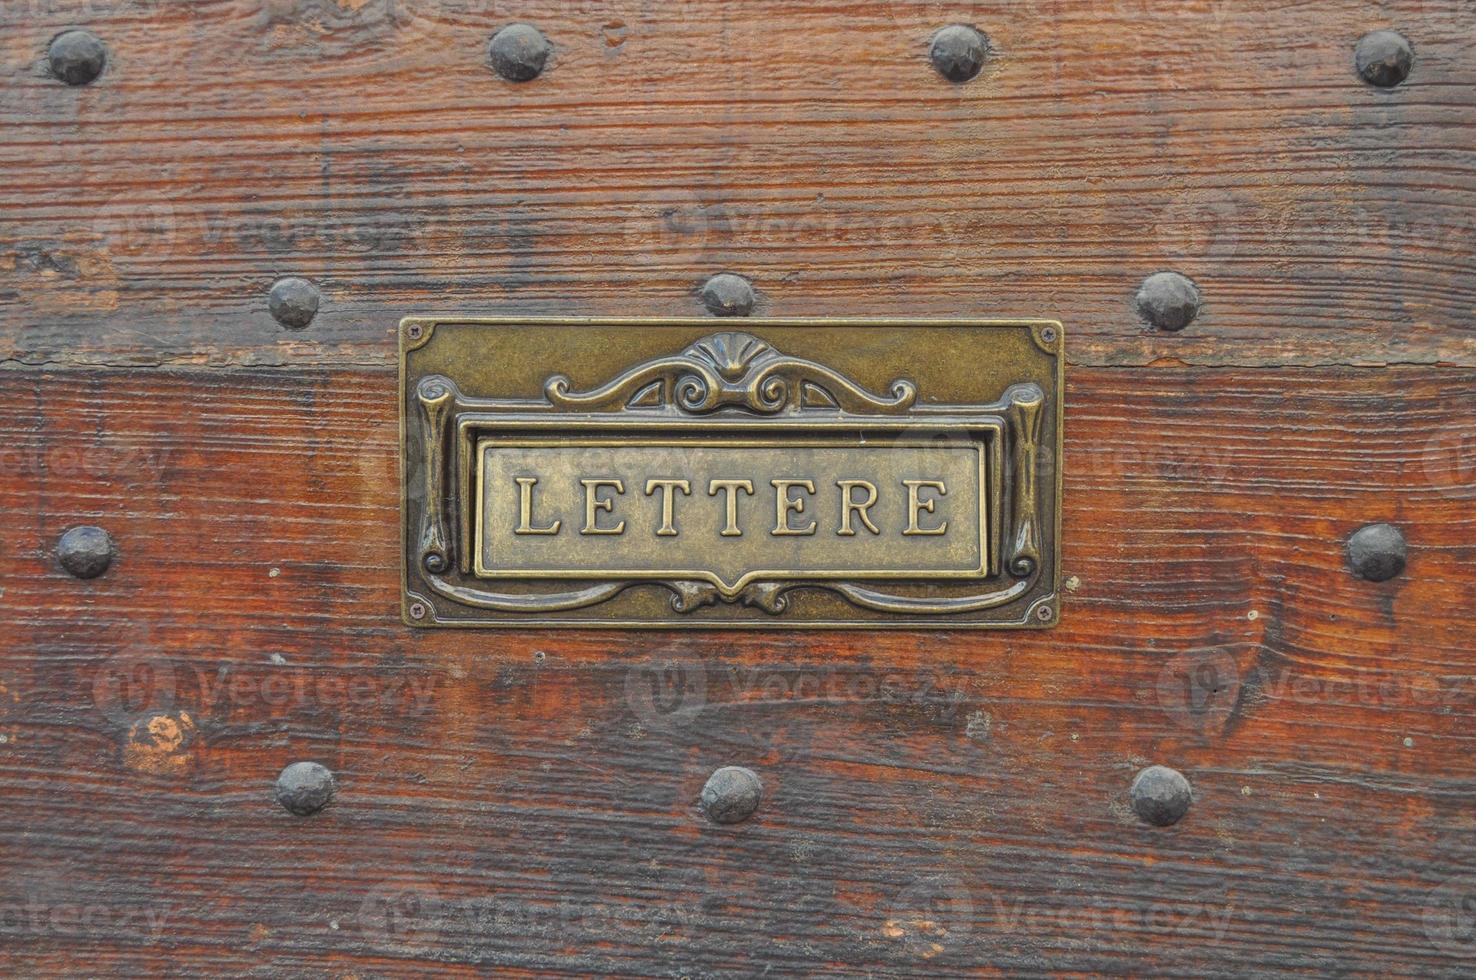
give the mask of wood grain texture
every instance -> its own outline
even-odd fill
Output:
[[[1476,866],[1476,765],[1471,749],[1476,677],[1466,619],[1473,600],[1476,372],[1464,369],[1284,370],[1098,368],[1069,375],[1064,573],[1075,580],[1058,630],[1026,634],[440,633],[398,624],[394,376],[322,371],[9,372],[0,378],[0,509],[6,516],[0,574],[7,625],[0,705],[0,869],[6,973],[385,975],[576,971],[657,976],[894,975],[1108,970],[1232,976],[1248,971],[1461,974],[1476,953],[1461,934],[1441,944],[1442,885],[1469,900]],[[1198,800],[1178,827],[1147,829],[1126,810],[1127,782],[1150,761],[1181,768]],[[1345,536],[1374,519],[1397,522],[1412,543],[1408,573],[1383,585],[1357,580],[1342,565]],[[760,771],[769,797],[749,824],[715,829],[693,806],[707,774],[728,763]],[[275,772],[299,758],[320,759],[341,774],[339,801],[313,819],[290,817],[269,798]],[[103,524],[119,539],[120,559],[103,579],[77,582],[54,565],[55,537],[78,522]]]
[[[0,4],[0,848],[0,974],[380,977],[410,975],[877,976],[1056,973],[1471,975],[1476,884],[1476,657],[1467,620],[1476,594],[1476,301],[1476,15],[1469,0],[988,0],[807,3],[625,0],[28,0]],[[697,312],[700,283],[725,268],[752,277],[765,314],[1053,317],[1069,328],[1063,624],[1044,634],[425,633],[399,624],[394,329],[405,313],[675,315]],[[1163,268],[1193,276],[1206,297],[1202,316],[1179,335],[1148,330],[1131,306],[1139,282]],[[1145,828],[1125,802],[1131,776],[1149,762],[1183,769],[1197,801],[1177,827]],[[769,795],[750,823],[716,829],[694,807],[708,773],[734,763],[759,771]],[[535,22],[555,45],[544,77],[511,86],[486,68],[487,38],[509,20]],[[1373,585],[1344,569],[1343,541],[1369,521],[1395,522],[1411,541],[1407,573]],[[925,58],[931,31],[954,20],[988,32],[997,56],[973,84],[944,83]],[[306,758],[340,774],[339,800],[315,818],[293,818],[270,799],[276,772]],[[1415,45],[1411,79],[1386,92],[1356,78],[1351,51],[1363,33],[1392,26]],[[111,53],[102,79],[71,89],[46,75],[47,42],[73,26],[95,31]],[[81,583],[56,566],[56,538],[81,522],[111,530],[121,554],[105,577]],[[306,331],[286,332],[267,314],[267,288],[287,274],[319,283],[323,310]]]
[[[1476,364],[1473,336],[1476,44],[1470,0],[1287,2],[1264,0],[1086,0],[810,3],[620,0],[503,4],[466,0],[43,0],[0,7],[0,208],[0,332],[9,365],[384,365],[394,324],[403,313],[665,315],[692,312],[701,281],[724,268],[754,277],[764,311],[779,315],[1043,315],[1068,323],[1081,365],[1141,365],[1165,358],[1201,365]],[[1143,277],[1169,267],[1197,279],[1207,297],[1203,317],[1180,337],[1148,331],[1130,303]],[[556,46],[549,71],[528,85],[505,84],[485,67],[487,37],[510,19],[535,21]],[[974,22],[992,37],[998,56],[973,84],[941,81],[925,59],[929,34],[950,19]],[[1410,37],[1418,54],[1410,81],[1389,92],[1362,84],[1352,69],[1352,46],[1365,31],[1393,26]],[[98,83],[76,90],[45,77],[45,44],[61,28],[81,25],[105,39],[111,62]],[[324,287],[324,309],[309,332],[285,335],[266,313],[267,287],[281,275],[309,276]]]

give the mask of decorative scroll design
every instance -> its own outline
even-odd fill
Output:
[[[674,611],[685,614],[720,601],[757,608],[772,615],[782,615],[788,608],[788,593],[802,589],[828,590],[842,596],[856,606],[880,612],[935,615],[956,614],[981,611],[1006,605],[1024,596],[1035,583],[1032,575],[991,593],[950,597],[897,595],[848,583],[824,582],[760,582],[749,585],[730,599],[711,584],[688,582],[659,582],[674,592],[671,604]]]
[[[446,429],[456,397],[455,387],[448,379],[435,376],[423,379],[417,387],[416,393],[422,416],[424,437],[423,458],[426,486],[420,548],[421,563],[426,572],[436,575],[448,571],[450,566],[448,537],[446,529],[445,501],[446,491],[445,479]]]
[[[561,410],[597,412],[652,408],[673,408],[685,414],[702,415],[733,406],[762,416],[814,408],[899,415],[911,409],[919,396],[915,384],[902,378],[891,383],[890,397],[871,393],[836,371],[812,361],[782,354],[760,339],[746,333],[730,332],[703,338],[678,355],[656,359],[637,366],[604,385],[587,392],[574,392],[569,378],[558,374],[548,379],[543,389],[550,404]]]
[[[434,591],[463,605],[495,611],[525,613],[543,613],[575,610],[607,602],[638,582],[619,582],[605,583],[581,589],[550,593],[500,594],[450,584],[438,576],[427,576],[427,582]]]
[[[789,609],[789,594],[806,589],[829,591],[859,608],[882,613],[931,616],[966,614],[1005,606],[1029,594],[1041,570],[1042,534],[1038,471],[1046,397],[1034,383],[1011,386],[994,406],[971,406],[1003,415],[1008,433],[1011,497],[1003,544],[1006,570],[1014,582],[985,594],[897,594],[842,581],[804,580],[757,581],[731,594],[706,581],[666,580],[620,580],[553,592],[499,593],[454,582],[452,575],[450,434],[457,412],[487,406],[486,402],[464,397],[449,378],[431,374],[417,384],[424,494],[420,509],[418,556],[426,583],[433,592],[462,606],[499,612],[533,614],[579,610],[608,602],[633,587],[654,586],[671,591],[670,609],[685,616],[719,603],[747,606],[778,617]],[[894,416],[909,413],[920,397],[916,385],[904,379],[892,382],[890,398],[869,392],[842,375],[816,362],[784,355],[753,335],[731,331],[703,338],[678,355],[649,361],[590,391],[573,393],[569,379],[557,374],[544,385],[547,407],[562,412],[617,412],[654,409],[702,416],[724,409],[765,415],[812,410]]]
[[[1029,577],[1040,565],[1041,542],[1037,495],[1037,459],[1042,418],[1045,401],[1044,394],[1038,386],[1031,384],[1015,386],[1006,392],[1006,401],[1012,410],[1006,415],[1010,423],[1013,460],[1013,533],[1009,539],[1010,548],[1008,566],[1011,573],[1019,578]]]

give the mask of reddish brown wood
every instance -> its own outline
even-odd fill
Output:
[[[1476,38],[1468,0],[892,2],[479,3],[473,0],[51,0],[0,4],[0,799],[0,974],[327,974],[935,975],[1048,972],[1470,974],[1476,951],[1441,915],[1476,901],[1473,518]],[[1049,316],[1067,324],[1070,358],[1064,544],[1070,594],[1057,630],[1015,634],[422,633],[398,623],[393,327],[405,313],[691,315],[706,277],[725,268],[752,277],[767,315]],[[1199,281],[1205,310],[1182,334],[1150,331],[1130,305],[1143,277],[1170,268]],[[509,19],[534,21],[556,45],[544,77],[513,87],[485,68],[486,39]],[[1145,828],[1125,802],[1131,776],[1149,762],[1183,769],[1198,799],[1177,827]],[[733,763],[761,772],[770,796],[750,823],[714,829],[694,807],[708,773]],[[999,56],[966,86],[943,83],[926,62],[929,34],[950,19],[976,23]],[[1372,585],[1344,569],[1343,540],[1371,520],[1404,528],[1412,550],[1405,575]],[[312,757],[340,773],[339,801],[311,819],[289,816],[270,797],[280,767]],[[1354,75],[1353,44],[1386,26],[1411,38],[1415,70],[1400,88],[1376,91]],[[45,76],[46,43],[74,26],[95,31],[111,52],[103,78],[75,89]],[[78,522],[108,527],[121,554],[104,578],[78,582],[55,565],[55,539]],[[313,278],[324,304],[308,330],[287,333],[267,315],[267,289],[281,275]]]
[[[1012,970],[1221,969],[1454,968],[1462,959],[1430,942],[1422,916],[1434,889],[1472,863],[1470,720],[1476,695],[1465,617],[1473,595],[1471,370],[1251,371],[1079,369],[1070,375],[1064,571],[1077,581],[1058,630],[1023,634],[438,633],[410,631],[397,621],[393,376],[335,372],[13,373],[0,380],[0,429],[14,434],[0,470],[0,504],[9,516],[0,575],[10,625],[0,777],[11,816],[0,838],[10,891],[49,910],[98,906],[102,927],[14,928],[8,958],[17,968],[370,971],[485,965],[620,972]],[[1199,799],[1177,828],[1147,829],[1125,809],[1130,776],[1149,761],[1185,770]],[[750,824],[716,830],[694,808],[710,770],[736,762],[761,771],[771,795]],[[1412,542],[1408,573],[1387,584],[1361,582],[1343,568],[1342,539],[1372,519],[1397,522]],[[276,770],[296,758],[319,758],[342,775],[340,800],[316,818],[291,818],[269,796]],[[121,545],[116,567],[93,583],[68,578],[49,556],[56,534],[77,521],[107,526]],[[666,676],[688,691],[684,712],[653,710],[648,690]],[[165,915],[157,936],[121,916]]]

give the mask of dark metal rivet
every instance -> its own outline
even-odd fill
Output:
[[[67,572],[80,579],[91,579],[104,574],[110,566],[116,554],[114,541],[106,530],[95,526],[78,526],[70,529],[63,534],[58,543],[57,554],[60,563]]]
[[[549,42],[537,28],[525,23],[514,23],[503,28],[494,35],[489,46],[489,54],[492,67],[501,77],[514,82],[525,82],[538,77],[543,71],[551,50]]]
[[[274,793],[277,802],[291,813],[302,816],[314,814],[325,807],[332,799],[335,791],[335,782],[332,772],[317,762],[295,762],[284,768],[277,778]]]
[[[95,80],[103,71],[107,61],[107,51],[102,41],[92,33],[82,30],[70,30],[55,37],[49,47],[48,56],[51,72],[55,77],[69,85],[76,86],[85,85]]]
[[[986,35],[971,26],[963,25],[951,25],[941,29],[934,34],[930,48],[930,60],[937,71],[945,78],[956,83],[967,82],[978,75],[990,53],[990,42]]]
[[[755,301],[754,289],[747,279],[732,273],[720,273],[710,278],[702,288],[702,299],[708,311],[714,315],[722,317],[737,316],[748,316],[752,311]]]
[[[1160,827],[1174,825],[1186,814],[1192,802],[1192,791],[1188,780],[1178,770],[1155,764],[1140,771],[1132,782],[1129,793],[1133,809],[1144,822]]]
[[[1360,39],[1355,48],[1355,62],[1358,73],[1364,81],[1372,85],[1385,88],[1397,86],[1407,78],[1412,67],[1413,55],[1412,47],[1407,39],[1398,33],[1390,30],[1381,30],[1367,34]]]
[[[756,810],[762,801],[763,787],[759,776],[751,770],[742,767],[731,766],[718,769],[709,777],[701,793],[700,806],[710,821],[720,824],[735,824],[748,819]]]
[[[1178,331],[1189,325],[1199,314],[1202,300],[1199,289],[1193,281],[1176,272],[1160,272],[1148,277],[1143,283],[1136,296],[1136,305],[1140,314],[1147,322],[1160,329],[1171,331]]]
[[[1347,561],[1350,568],[1356,575],[1369,581],[1380,582],[1394,578],[1405,570],[1407,557],[1407,543],[1403,533],[1397,528],[1385,522],[1364,527],[1353,534],[1346,544]]]
[[[290,329],[303,329],[310,324],[318,312],[320,301],[319,290],[310,282],[302,278],[290,277],[279,280],[272,286],[269,296],[269,305],[272,316],[282,325]]]

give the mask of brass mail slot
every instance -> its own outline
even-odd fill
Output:
[[[405,620],[413,625],[756,626],[1041,626],[1057,619],[1061,341],[1059,325],[1047,322],[918,323],[861,321],[746,321],[743,331],[711,333],[712,321],[578,321],[411,318],[402,323]],[[606,365],[611,350],[630,350],[629,363]]]

